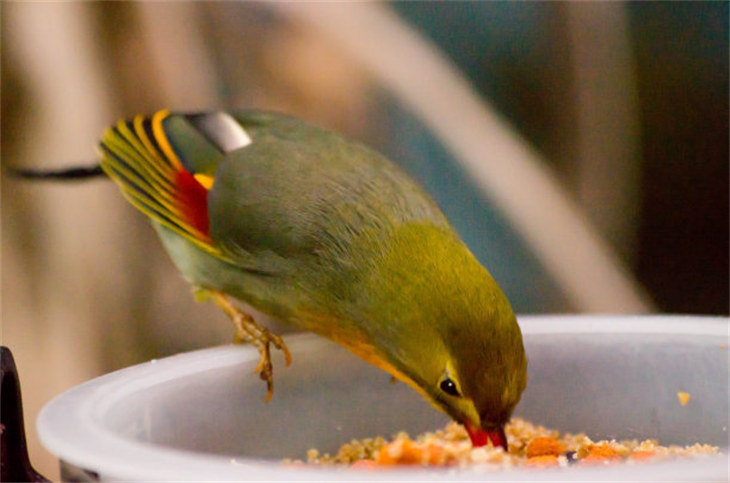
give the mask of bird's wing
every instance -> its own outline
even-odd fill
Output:
[[[195,114],[173,114],[161,111],[149,117],[139,116],[130,121],[121,121],[107,131],[101,142],[102,168],[119,186],[129,201],[148,216],[208,253],[241,269],[262,273],[282,273],[296,264],[328,253],[334,257],[354,237],[371,228],[377,233],[385,224],[416,220],[428,220],[444,227],[448,224],[439,209],[421,189],[384,157],[362,145],[288,116],[258,111],[218,112]]]
[[[100,143],[102,158],[101,165],[104,170],[119,186],[125,197],[137,208],[151,218],[194,244],[206,252],[220,258],[225,257],[210,236],[210,221],[208,211],[208,194],[214,179],[215,166],[225,156],[223,150],[205,136],[205,131],[195,128],[196,116],[172,116],[166,111],[159,111],[151,117],[137,116],[132,120],[119,122],[107,130]]]
[[[350,241],[367,231],[386,235],[388,226],[411,221],[428,221],[444,226],[449,225],[440,210],[424,191],[399,169],[381,155],[363,145],[299,120],[277,114],[249,111],[231,113],[249,134],[253,142],[243,149],[232,152],[218,165],[215,184],[210,193],[212,235],[226,251],[265,255],[274,265],[278,257],[292,263],[341,254]]]

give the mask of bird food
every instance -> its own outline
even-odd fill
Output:
[[[533,424],[518,418],[513,418],[505,428],[509,443],[509,450],[506,454],[502,448],[493,446],[473,447],[466,430],[459,424],[451,422],[438,431],[425,433],[412,440],[406,433],[398,433],[390,442],[381,437],[354,440],[342,446],[335,455],[321,454],[316,449],[308,450],[307,463],[315,465],[343,466],[355,469],[373,469],[411,466],[440,467],[476,467],[495,470],[522,467],[539,469],[575,466],[599,466],[622,462],[633,464],[685,456],[705,456],[718,454],[718,447],[699,443],[689,446],[661,446],[657,440],[610,440],[594,441],[583,433],[576,434],[564,433]],[[305,464],[297,460],[294,464]]]

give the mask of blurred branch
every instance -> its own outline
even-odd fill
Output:
[[[32,187],[7,181],[3,187],[3,284],[2,293],[3,343],[11,347],[28,375],[42,375],[42,383],[25,385],[29,449],[41,472],[51,476],[57,473],[57,461],[42,449],[35,435],[35,419],[41,404],[62,391],[100,373],[101,329],[94,323],[95,311],[105,303],[91,295],[98,280],[107,277],[109,269],[93,265],[94,255],[103,256],[115,246],[104,245],[102,240],[82,237],[92,225],[99,230],[109,229],[117,223],[113,209],[97,196],[98,185],[88,185],[70,194],[61,188],[33,191],[32,201],[21,195]],[[13,149],[17,156],[13,163],[43,167],[68,163],[87,163],[95,158],[94,140],[108,122],[112,110],[95,46],[94,22],[87,3],[34,3],[6,2],[2,13],[12,19],[3,24],[3,53],[16,73],[26,84],[27,99],[21,135],[2,141],[18,143]],[[24,251],[20,238],[11,236],[15,225],[23,225],[33,237],[34,265],[24,265],[30,259],[19,255]],[[40,267],[45,276],[34,280]]]
[[[150,53],[152,62],[158,72],[157,80],[162,84],[163,99],[157,101],[166,103],[166,107],[177,110],[196,111],[210,110],[221,106],[220,97],[216,91],[218,84],[216,74],[211,55],[201,34],[201,5],[196,2],[176,2],[172,4],[165,2],[140,2],[135,4],[138,10],[144,42]]]
[[[576,108],[577,130],[575,167],[578,198],[600,231],[620,253],[624,261],[633,262],[636,254],[637,220],[639,192],[640,156],[637,89],[626,14],[626,4],[619,2],[577,2],[565,4],[567,35],[569,39]]]

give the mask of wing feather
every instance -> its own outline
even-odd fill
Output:
[[[119,186],[124,196],[137,208],[151,218],[194,244],[205,251],[220,258],[224,256],[211,240],[207,200],[208,189],[196,179],[195,173],[189,173],[178,158],[166,134],[162,122],[170,114],[163,109],[150,117],[137,116],[131,121],[121,121],[106,131],[100,143],[102,154],[101,167]]]

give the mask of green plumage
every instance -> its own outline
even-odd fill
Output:
[[[171,224],[145,205],[141,208],[150,216],[175,264],[192,285],[229,294],[276,318],[330,338],[412,385],[435,405],[469,427],[490,431],[505,425],[525,386],[526,362],[520,331],[509,303],[493,279],[467,249],[431,198],[398,168],[380,154],[360,144],[292,118],[270,113],[243,111],[230,114],[250,142],[226,152],[211,135],[210,128],[202,128],[201,119],[177,115],[161,116],[162,131],[152,135],[164,155],[167,142],[188,173],[211,176],[214,182],[207,194],[207,225],[188,213],[190,200],[196,198],[180,187],[180,215]],[[446,377],[454,382],[458,395],[445,393],[439,386]],[[101,143],[105,147],[116,144],[118,135],[110,131]],[[102,166],[120,162],[112,150],[108,149]],[[117,177],[123,188],[134,193],[140,189]],[[198,226],[202,236],[191,239],[189,226]]]

